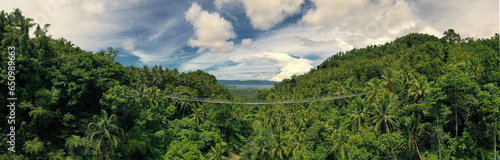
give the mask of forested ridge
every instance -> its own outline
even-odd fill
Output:
[[[494,159],[499,154],[495,149],[500,127],[500,77],[499,34],[487,39],[463,38],[451,29],[444,32],[443,38],[422,34],[413,33],[384,44],[337,53],[306,74],[286,79],[271,89],[259,92],[257,98],[262,101],[279,101],[327,97],[368,92],[368,95],[330,101],[273,105],[236,105],[203,103],[169,99],[164,95],[225,100],[236,100],[234,96],[210,74],[200,71],[181,73],[176,69],[161,68],[163,66],[126,67],[113,60],[120,52],[111,48],[93,53],[74,46],[71,42],[63,38],[56,39],[46,33],[51,26],[35,24],[32,19],[23,16],[20,10],[16,9],[12,13],[0,12],[1,83],[0,114],[4,117],[0,124],[1,131],[0,159],[183,159],[187,160],[208,159],[475,159]],[[16,47],[16,91],[17,103],[15,113],[16,138],[15,153],[8,150],[9,112],[7,94],[9,47]],[[30,29],[35,31],[30,37]]]

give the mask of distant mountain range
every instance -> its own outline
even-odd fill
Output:
[[[281,82],[270,81],[264,80],[243,80],[245,81],[239,80],[216,80],[219,81],[217,82],[226,86],[243,85],[273,85]]]

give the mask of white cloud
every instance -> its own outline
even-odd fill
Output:
[[[86,12],[92,14],[102,14],[104,10],[104,3],[103,1],[91,0],[86,0],[88,1],[84,1],[81,5],[81,8]]]
[[[303,2],[303,0],[242,0],[245,7],[247,17],[249,18],[252,25],[254,29],[267,30],[271,28],[275,25],[283,21],[287,17],[297,13],[300,11],[300,6]]]
[[[6,0],[1,2],[0,9],[4,10],[9,13],[13,11],[13,8],[20,8],[25,17],[33,18],[35,23],[42,24],[51,24],[47,34],[56,39],[62,37],[70,41],[77,46],[89,51],[96,51],[110,47],[121,47],[123,42],[123,37],[112,36],[125,30],[125,26],[117,20],[120,17],[114,11],[115,7],[109,4],[114,0],[93,1],[95,0],[83,1],[55,0],[36,0],[31,2],[25,1]],[[129,3],[124,1],[120,3]]]
[[[122,47],[126,50],[133,51],[134,49],[134,41],[132,39],[128,38],[122,43]]]
[[[228,39],[236,38],[236,34],[233,32],[233,28],[231,23],[223,18],[217,13],[210,13],[204,10],[196,3],[192,3],[192,5],[189,9],[185,14],[186,20],[193,25],[195,32],[194,38],[191,38],[188,42],[189,45],[193,47],[199,47],[198,53],[202,52],[208,48],[211,52],[230,52],[234,50],[234,42],[227,42]]]
[[[451,28],[453,29],[463,37],[488,38],[492,37],[494,34],[499,32],[499,1],[495,0],[471,1],[443,1],[422,0],[412,3],[413,9],[418,15],[421,20],[426,22],[432,26],[436,30],[440,32],[439,37],[443,36],[443,32]]]
[[[314,4],[315,8],[308,11],[302,18],[302,20],[310,24],[318,25],[322,25],[328,23],[335,23],[337,19],[346,18],[345,15],[353,8],[362,6],[367,0],[347,0],[349,1],[343,0],[311,0]]]
[[[160,64],[164,62],[170,62],[173,60],[170,58],[171,54],[160,54],[150,51],[148,52],[140,50],[134,50],[129,52],[136,57],[139,57],[139,60],[142,64],[139,65],[156,65]],[[174,52],[171,50],[165,49],[165,52]]]
[[[284,79],[288,79],[293,75],[300,75],[305,73],[309,71],[314,67],[311,65],[312,61],[307,59],[301,58],[295,58],[290,56],[290,55],[283,53],[279,53],[263,52],[265,53],[258,54],[257,57],[265,58],[268,59],[272,62],[276,63],[280,68],[280,73],[276,75],[275,75],[269,80],[274,81],[281,81]]]
[[[224,54],[220,53],[216,54],[203,54],[183,64],[180,69],[182,71],[188,71],[200,69],[205,70],[210,68],[209,73],[214,75],[219,79],[237,79],[244,80],[255,79],[266,80],[281,81],[282,79],[289,78],[293,75],[299,75],[308,72],[313,67],[312,65],[313,61],[305,58],[295,58],[286,53],[264,52],[257,52],[250,50],[238,49],[232,54]],[[231,65],[226,65],[229,61]],[[210,58],[210,62],[206,60]]]
[[[245,48],[250,48],[252,44],[252,39],[243,39],[241,43],[241,45]]]
[[[237,1],[233,0],[214,0],[214,4],[218,10],[220,10],[224,4],[233,3]]]

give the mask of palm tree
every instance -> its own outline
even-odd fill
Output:
[[[263,122],[266,128],[268,128],[271,132],[271,137],[274,133],[274,128],[278,125],[279,121],[279,119],[275,114],[274,110],[271,109],[271,110],[267,112],[267,113],[263,115]]]
[[[209,160],[223,160],[228,159],[227,157],[223,155],[225,152],[225,150],[221,147],[219,143],[217,143],[215,149],[212,145],[211,150],[207,155],[210,157]]]
[[[467,64],[470,68],[470,72],[468,73],[471,77],[476,79],[477,81],[483,74],[484,70],[482,66],[481,65],[480,61],[477,60],[477,58],[475,58],[468,61],[467,60]]]
[[[300,153],[304,153],[305,149],[305,145],[304,143],[305,141],[304,134],[300,133],[295,133],[297,134],[293,134],[291,142],[292,146],[293,146],[292,151],[293,156],[295,156],[299,154]]]
[[[418,76],[416,76],[415,79],[412,80],[411,83],[410,89],[408,89],[408,97],[414,96],[414,101],[417,101],[417,99],[422,98],[424,95],[425,94],[429,92],[430,88],[429,82],[428,82],[426,77],[422,75]],[[431,83],[432,85],[432,82]]]
[[[391,128],[395,128],[396,126],[395,120],[397,119],[396,114],[397,110],[398,109],[393,106],[392,98],[393,100],[393,94],[389,93],[390,92],[385,92],[379,102],[375,103],[374,106],[375,111],[374,112],[374,117],[372,117],[373,122],[371,122],[375,124],[375,130],[377,133],[383,124],[387,134],[391,134],[390,133]],[[389,146],[387,146],[387,155],[390,160],[390,153]]]
[[[200,109],[196,109],[196,110],[191,116],[192,118],[191,119],[198,124],[200,124],[203,120],[203,115],[201,113]]]
[[[372,103],[378,100],[378,98],[383,91],[384,90],[383,86],[381,82],[378,78],[372,78],[368,83],[368,87],[367,87],[364,89],[369,91],[367,101],[370,103]]]
[[[31,155],[32,159],[35,159],[35,155],[43,151],[44,151],[44,143],[38,140],[40,139],[37,138],[32,139],[34,140],[29,140],[25,142],[24,147],[24,149],[27,153]]]
[[[150,89],[149,87],[148,100],[150,105],[152,105],[151,108],[155,108],[156,109],[159,105],[163,97],[160,91],[161,90],[156,87],[151,87]]]
[[[154,86],[158,86],[162,83],[163,79],[163,77],[160,73],[162,69],[160,67],[159,69],[157,65],[156,65],[152,68],[151,73],[151,81]]]
[[[340,152],[342,159],[348,159],[348,155],[347,152],[350,146],[348,143],[347,143],[350,137],[350,136],[345,128],[341,127],[341,128],[334,130],[331,137],[334,143],[334,147],[330,150],[331,153],[336,152],[334,151]]]
[[[413,72],[414,72],[412,68],[406,65],[402,68],[400,76],[400,81],[402,84],[406,84],[410,82],[412,80],[413,76]]]
[[[109,159],[109,153],[114,154],[114,148],[117,147],[120,140],[119,137],[123,135],[123,129],[122,129],[116,125],[117,118],[114,114],[108,117],[107,111],[102,110],[102,116],[100,117],[96,115],[94,116],[94,120],[98,122],[93,122],[88,125],[88,129],[91,131],[88,136],[91,142],[94,142],[94,146],[95,146],[98,152],[100,152],[100,159]]]
[[[257,158],[261,159],[265,159],[268,157],[266,157],[267,155],[267,151],[266,147],[267,147],[265,143],[258,143],[257,141],[256,145],[257,143],[257,149],[255,153],[257,156]]]
[[[298,127],[297,129],[297,121],[299,121],[295,118],[295,114],[291,113],[287,113],[285,119],[285,121],[283,125],[286,129],[292,132],[293,132],[297,131]]]
[[[180,105],[179,107],[181,111],[182,109],[182,117],[184,117],[186,111],[188,110],[188,111],[190,110],[192,106],[191,103],[189,103],[185,101],[181,101]]]
[[[388,69],[384,71],[383,76],[382,74],[383,83],[389,90],[390,94],[391,93],[393,92],[393,88],[396,84],[397,86],[398,78],[398,73],[392,69],[390,68],[388,68]]]
[[[420,123],[420,117],[415,117],[415,116],[414,112],[411,117],[405,124],[408,129],[409,135],[410,136],[408,141],[410,142],[408,144],[410,149],[416,149],[420,159],[422,159],[421,155],[419,151],[417,140],[418,139],[416,138],[424,133],[430,134],[429,133],[425,131],[423,127]]]
[[[280,160],[287,159],[289,151],[287,146],[285,145],[287,144],[286,142],[281,135],[282,134],[277,134],[279,135],[274,135],[275,139],[274,144],[271,149],[271,157],[273,157],[273,159],[278,159]]]
[[[66,158],[64,157],[66,153],[65,153],[63,149],[58,149],[57,151],[48,153],[49,159],[50,160],[63,160]]]
[[[395,127],[396,125],[395,120],[397,119],[396,114],[396,109],[398,109],[393,106],[392,98],[393,100],[393,94],[388,93],[390,92],[385,92],[379,102],[374,104],[374,117],[372,117],[372,123],[376,124],[375,125],[375,131],[378,132],[378,131],[381,127],[383,125],[386,132],[390,134],[390,129]]]
[[[37,108],[33,108],[29,113],[30,116],[34,118],[32,119],[36,122],[38,122],[36,124],[46,127],[52,119],[53,115],[52,111],[44,109],[43,107],[35,107]]]
[[[88,143],[87,144],[87,140],[83,137],[78,136],[74,135],[71,136],[71,137],[66,140],[65,146],[69,148],[70,154],[74,155],[73,154],[75,151],[75,149],[86,147]]]
[[[356,97],[353,102],[353,106],[354,108],[351,115],[351,122],[356,125],[352,125],[354,126],[358,126],[358,130],[359,129],[363,128],[365,121],[369,119],[369,115],[371,114],[369,111],[368,105],[365,100],[359,97]]]

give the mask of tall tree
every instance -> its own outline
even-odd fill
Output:
[[[225,156],[224,155],[225,151],[223,147],[222,149],[222,146],[218,143],[215,148],[212,146],[211,145],[211,149],[209,153],[208,154],[209,160],[222,160],[229,159]]]
[[[420,159],[422,159],[418,145],[418,137],[425,133],[429,133],[425,131],[424,127],[421,123],[421,121],[420,117],[415,116],[414,112],[410,117],[407,117],[405,124],[406,128],[407,126],[409,138],[408,139],[408,145],[410,149],[416,149],[417,152]]]
[[[443,33],[445,35],[442,38],[446,40],[448,43],[453,44],[461,42],[461,38],[459,34],[455,33],[454,29],[449,29]]]
[[[114,149],[117,148],[120,140],[119,136],[123,136],[123,129],[117,126],[117,119],[116,115],[107,116],[109,115],[106,111],[102,110],[102,116],[100,117],[96,115],[93,117],[96,122],[92,122],[88,124],[88,128],[90,131],[88,135],[90,141],[93,142],[93,145],[100,154],[100,159],[108,159],[110,155],[114,155]]]
[[[482,118],[488,125],[489,129],[493,134],[493,159],[497,160],[497,138],[500,128],[500,109],[497,104],[500,104],[500,87],[497,86],[492,83],[490,83],[483,86],[484,91],[479,91],[481,92],[477,95],[480,99],[480,103],[482,110],[485,114],[486,115]]]
[[[397,113],[397,109],[394,105],[393,98],[394,100],[394,95],[389,93],[390,92],[385,92],[382,96],[379,102],[378,102],[373,105],[374,107],[374,113],[373,111],[374,116],[372,118],[372,123],[375,124],[375,129],[376,133],[382,126],[385,132],[390,134],[390,132],[391,128],[395,128],[396,126]]]
[[[352,124],[354,124],[353,127],[358,125],[358,129],[360,129],[364,128],[364,125],[365,121],[369,120],[371,114],[369,108],[370,110],[369,106],[365,100],[365,99],[358,97],[356,97],[352,103],[351,102],[353,108],[350,115]]]
[[[270,154],[273,159],[281,160],[289,158],[288,157],[289,150],[288,148],[286,139],[280,134],[282,133],[277,133],[279,134],[274,135],[275,139],[272,147],[270,150],[271,154]]]
[[[365,91],[369,91],[367,101],[370,103],[372,103],[378,100],[381,94],[384,90],[382,82],[377,78],[373,78],[367,83],[368,85],[369,86],[365,88]]]
[[[393,91],[393,88],[398,85],[399,80],[398,79],[398,72],[393,70],[392,68],[388,68],[383,72],[382,76],[382,80],[384,85],[386,86],[390,93],[394,92]]]
[[[416,101],[421,98],[427,93],[429,92],[430,86],[428,82],[426,77],[422,75],[418,75],[418,73],[413,80],[412,79],[410,87],[408,90],[408,97],[413,97],[413,100]],[[431,85],[433,82],[430,83]]]
[[[337,129],[332,133],[331,137],[334,143],[334,147],[329,151],[332,153],[335,151],[339,154],[342,159],[349,159],[348,156],[348,151],[350,147],[348,141],[350,137],[350,136],[348,132],[345,128],[341,127],[342,128]]]

